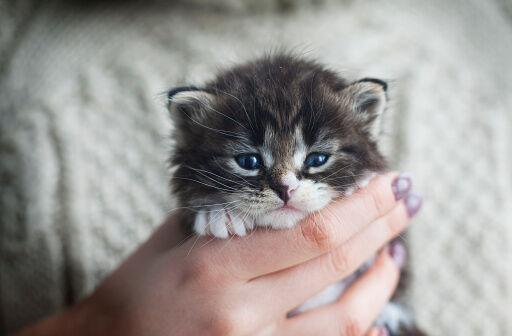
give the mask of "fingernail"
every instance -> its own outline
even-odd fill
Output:
[[[388,336],[390,335],[388,329],[384,326],[379,326],[379,336]]]
[[[405,246],[400,242],[396,240],[392,242],[391,241],[389,248],[389,252],[392,258],[400,270],[401,269],[402,269],[405,264],[407,258],[407,254]]]
[[[392,185],[392,190],[395,196],[396,201],[401,199],[407,195],[411,189],[412,185],[412,181],[409,173],[401,173],[398,177],[393,180]]]
[[[423,197],[419,193],[415,192],[410,192],[405,198],[405,204],[408,214],[409,217],[413,217],[420,209],[422,205],[423,201]]]

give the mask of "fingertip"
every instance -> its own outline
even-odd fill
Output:
[[[394,171],[390,171],[377,176],[374,180],[379,180],[391,187],[394,181],[401,176],[410,178],[410,174],[406,172]]]
[[[423,202],[423,197],[420,192],[415,191],[411,191],[413,192],[408,193],[405,198],[404,201],[407,211],[408,217],[411,218],[415,216],[417,212],[421,209]]]
[[[395,241],[391,242],[388,248],[388,252],[395,264],[400,270],[404,267],[407,260],[407,251],[404,244],[397,240],[393,240]]]
[[[397,176],[393,178],[391,185],[392,190],[396,200],[399,200],[403,198],[408,195],[408,194],[411,190],[412,186],[412,182],[411,175],[408,173],[402,173]]]
[[[382,217],[387,226],[388,232],[390,235],[389,239],[391,239],[396,236],[397,236],[407,229],[411,221],[405,200],[401,198],[387,214]]]
[[[376,268],[381,269],[385,273],[390,275],[386,277],[392,282],[396,284],[398,281],[401,269],[405,263],[405,247],[403,251],[399,248],[395,247],[391,244],[388,244],[379,252],[372,266]]]
[[[361,190],[360,194],[364,197],[364,201],[369,210],[377,216],[381,216],[387,213],[398,201],[393,188],[393,184],[400,175],[400,172],[390,172],[377,176],[369,183],[368,187]]]

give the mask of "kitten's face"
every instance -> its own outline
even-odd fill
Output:
[[[334,198],[345,194],[354,188],[361,177],[384,169],[385,163],[376,146],[376,139],[386,99],[384,83],[374,80],[364,80],[349,85],[343,79],[313,63],[282,56],[251,63],[225,73],[201,90],[189,88],[172,92],[170,108],[176,123],[177,148],[171,162],[178,167],[173,180],[173,187],[182,205],[204,212],[219,211],[253,221],[256,226],[289,227],[308,214],[323,208]]]

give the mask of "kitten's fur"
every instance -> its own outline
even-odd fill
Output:
[[[283,54],[262,58],[224,72],[202,87],[183,87],[169,91],[169,108],[176,127],[175,132],[176,148],[170,161],[176,168],[172,182],[173,190],[185,212],[183,219],[194,232],[201,235],[207,234],[222,238],[232,235],[242,236],[257,227],[289,228],[306,216],[326,206],[332,199],[349,195],[356,188],[362,186],[372,175],[386,170],[386,162],[378,149],[378,139],[387,100],[387,84],[380,80],[368,78],[350,82],[314,62]],[[378,321],[387,324],[394,335],[415,335],[410,318],[399,305],[391,304],[386,309],[391,313],[389,317],[383,312]],[[292,314],[334,301],[348,284],[355,280],[358,273],[335,284],[296,309]],[[263,162],[254,170],[243,169],[237,162],[236,157],[243,154],[256,154]],[[325,164],[316,167],[305,167],[306,157],[312,153],[326,154]]]

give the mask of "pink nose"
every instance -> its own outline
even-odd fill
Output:
[[[283,200],[285,204],[287,204],[292,195],[292,194],[295,190],[295,188],[293,188],[287,185],[277,185],[271,188],[276,192],[276,193],[279,197],[279,198]]]

